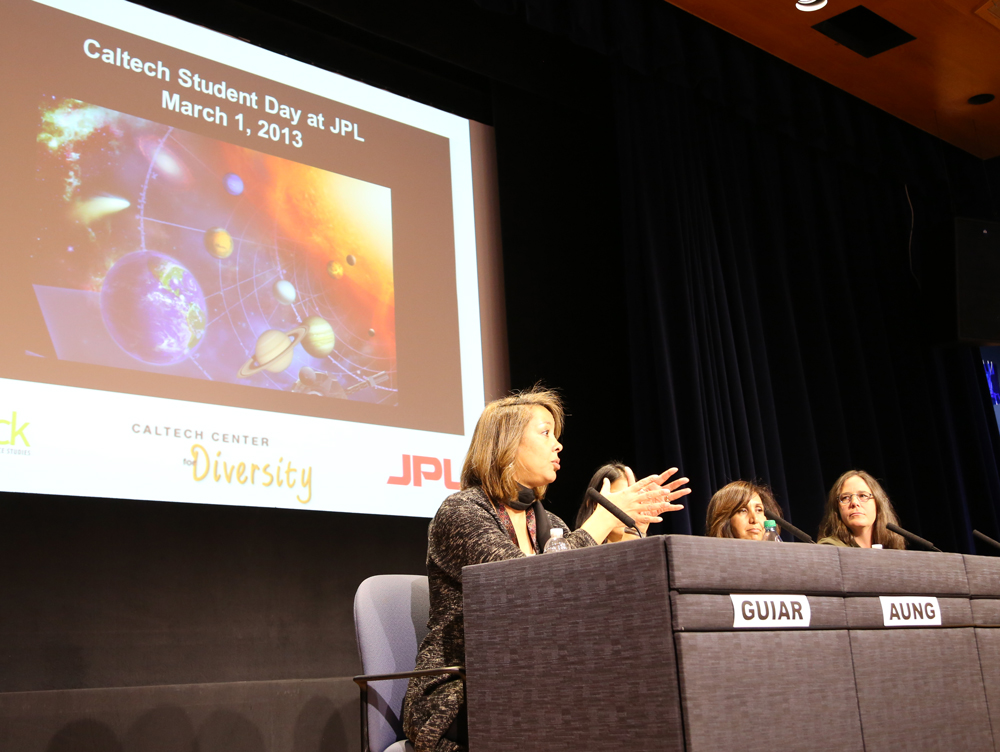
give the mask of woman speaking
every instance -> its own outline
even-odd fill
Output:
[[[572,533],[561,519],[543,509],[541,502],[549,483],[555,481],[560,465],[563,408],[556,392],[537,388],[487,404],[476,426],[462,472],[460,491],[446,498],[429,526],[427,564],[430,596],[429,631],[420,646],[416,668],[421,669],[465,664],[464,629],[461,571],[464,566],[540,554],[551,528],[560,527],[571,548],[584,548],[605,540],[620,522],[600,506]],[[406,733],[418,752],[456,752],[468,748],[464,683],[451,675],[411,678],[404,704],[403,721]],[[669,502],[689,492],[677,489],[688,480],[667,481],[677,470],[645,478],[607,497],[641,525],[660,521],[658,514],[683,508]]]

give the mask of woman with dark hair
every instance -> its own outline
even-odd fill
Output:
[[[841,475],[830,489],[822,521],[820,526],[818,543],[846,547],[870,548],[875,544],[887,549],[905,549],[905,543],[902,537],[888,530],[885,524],[890,523],[898,525],[898,519],[887,494],[875,478],[864,470],[850,470]]]
[[[609,483],[608,490],[613,493],[621,490],[629,485],[626,474],[627,468],[623,463],[613,461],[602,465],[591,478],[587,490],[593,489],[599,492],[604,488],[605,481]],[[589,498],[585,489],[581,504],[577,514],[575,526],[579,528],[593,513],[597,507],[596,503]],[[621,540],[620,531],[617,527],[609,537],[609,541]]]
[[[765,535],[764,524],[766,519],[765,510],[780,517],[780,510],[767,486],[740,480],[729,483],[714,494],[709,503],[706,518],[706,536],[721,538],[736,538],[762,541]]]
[[[430,596],[429,631],[419,647],[417,670],[465,664],[464,625],[461,571],[467,565],[531,556],[541,552],[551,528],[560,527],[571,548],[590,547],[605,539],[621,523],[603,508],[596,509],[576,531],[570,532],[564,522],[544,509],[541,502],[549,483],[555,480],[560,464],[563,409],[555,392],[537,388],[495,401],[487,405],[476,426],[462,472],[461,490],[445,499],[429,526],[427,564]],[[468,747],[464,683],[452,674],[411,678],[403,708],[403,727],[418,752],[458,752]],[[630,484],[622,491],[607,493],[607,497],[642,525],[660,521],[659,513],[683,508],[669,502],[684,494],[676,489],[687,482],[686,478],[667,483],[674,470]]]
[[[634,475],[631,469],[622,463],[614,461],[601,466],[595,473],[588,485],[588,490],[593,489],[607,496],[624,490],[636,482]],[[589,498],[585,491],[576,519],[576,527],[580,528],[597,508],[597,504]],[[603,542],[618,542],[635,534],[626,530],[625,526],[619,523]],[[649,524],[637,522],[636,528],[645,536]],[[671,497],[676,499],[683,495],[690,493],[690,489],[680,489]],[[687,482],[687,478],[680,478],[674,485],[679,485]],[[668,472],[672,475],[677,470],[673,468]]]

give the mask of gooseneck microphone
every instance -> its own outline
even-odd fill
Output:
[[[977,530],[973,530],[973,536],[983,542],[996,548],[1000,549],[1000,542],[982,533]]]
[[[766,510],[765,515],[767,519],[772,520],[783,530],[787,530],[799,540],[805,543],[815,543],[815,541],[806,533],[780,517]]]
[[[637,526],[635,520],[599,492],[592,488],[588,488],[586,494],[588,499],[603,507],[627,527],[633,529],[638,537],[644,537]]]
[[[935,547],[931,542],[901,528],[893,523],[886,522],[887,529],[901,536],[912,543],[924,549],[936,552],[942,552],[940,548]]]

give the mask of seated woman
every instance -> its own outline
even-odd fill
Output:
[[[592,488],[606,496],[623,491],[636,482],[632,470],[621,462],[611,462],[602,466],[596,471],[588,485],[588,489]],[[595,511],[597,504],[589,498],[585,491],[576,519],[576,527],[580,528]],[[619,523],[616,527],[603,542],[618,542],[635,534],[626,530],[625,526]],[[649,524],[637,522],[636,526],[645,537]],[[689,494],[691,489],[678,489],[672,498],[676,500],[679,496]],[[685,483],[688,479],[682,477],[672,485],[676,486]],[[677,469],[671,469],[668,473],[673,474]]]
[[[887,529],[886,523],[898,524],[898,519],[887,494],[875,478],[863,470],[850,470],[838,478],[831,488],[820,527],[818,543],[846,547],[871,548],[873,544],[878,544],[887,549],[902,549],[906,546],[903,538]]]
[[[461,475],[462,490],[446,498],[429,526],[427,564],[430,596],[429,631],[420,646],[416,668],[421,669],[465,664],[462,577],[463,566],[535,555],[541,551],[552,527],[561,527],[571,548],[589,547],[605,539],[621,523],[603,508],[596,509],[577,531],[570,532],[561,519],[543,509],[541,501],[560,468],[559,453],[563,448],[558,439],[563,425],[563,409],[556,393],[537,388],[487,404],[476,426]],[[403,722],[405,732],[418,752],[455,752],[468,748],[464,684],[458,677],[447,675],[411,678],[404,703]],[[607,497],[643,525],[660,520],[659,513],[683,508],[670,502],[687,479],[667,483],[672,471],[635,482],[619,492],[608,492]]]
[[[781,516],[780,510],[767,486],[741,480],[729,483],[714,494],[709,503],[706,518],[706,537],[735,538],[763,541],[765,533],[764,526],[766,510],[777,516]]]

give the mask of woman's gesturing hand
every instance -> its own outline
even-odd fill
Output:
[[[678,472],[678,468],[671,468],[658,475],[652,475],[636,482],[632,469],[625,467],[629,487],[616,493],[610,492],[610,483],[606,478],[600,492],[607,498],[635,520],[638,526],[644,531],[650,523],[663,521],[659,514],[684,509],[683,505],[671,503],[690,493],[690,488],[680,488],[690,481],[685,476],[670,482],[670,478]]]

